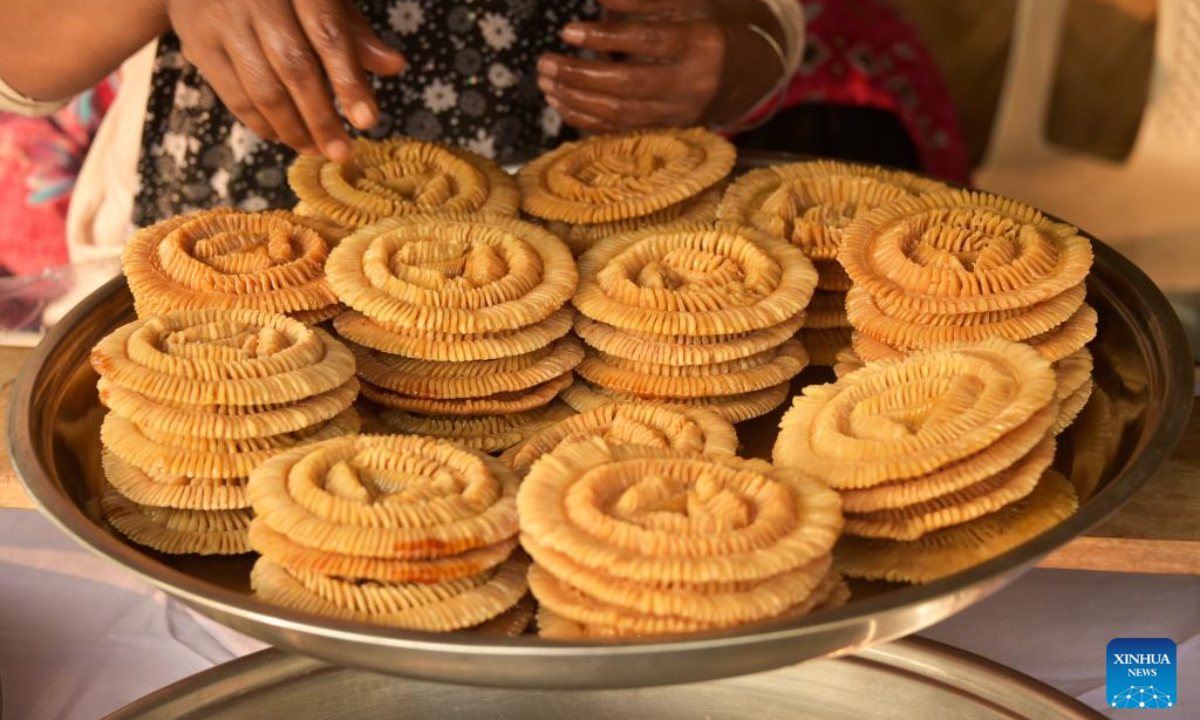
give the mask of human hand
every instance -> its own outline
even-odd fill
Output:
[[[616,53],[616,58],[591,60],[550,53],[541,57],[538,64],[538,84],[549,104],[559,112],[566,123],[582,130],[609,132],[652,126],[686,126],[709,122],[732,122],[771,87],[778,62],[769,46],[748,29],[751,21],[766,27],[774,20],[760,0],[597,0],[610,12],[602,21],[568,24],[561,35],[569,45],[601,53]]]
[[[165,0],[170,22],[181,41],[184,56],[198,68],[227,107],[260,137],[281,141],[306,154],[320,153],[338,162],[350,159],[353,148],[332,100],[335,96],[353,125],[364,130],[377,123],[379,111],[367,74],[396,75],[405,68],[405,57],[379,40],[352,0]]]

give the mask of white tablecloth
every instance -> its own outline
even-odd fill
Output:
[[[263,645],[199,617],[116,567],[90,555],[33,511],[0,510],[0,671],[4,720],[93,720],[164,685],[259,648]],[[926,636],[960,647],[1029,674],[1097,708],[1104,708],[1105,645],[1114,637],[1170,637],[1178,643],[1179,699],[1175,709],[1155,711],[1153,718],[1200,718],[1200,578],[1035,570],[1008,589],[926,632]],[[1134,711],[1109,711],[1115,717],[1142,717]]]

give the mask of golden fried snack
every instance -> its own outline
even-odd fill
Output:
[[[1036,348],[1046,357],[1053,362],[1059,361],[1080,350],[1096,336],[1098,320],[1098,315],[1092,306],[1085,304],[1061,325],[1045,333],[1029,339],[1027,342]]]
[[[251,585],[257,596],[267,602],[294,610],[334,618],[430,632],[449,632],[479,625],[503,613],[516,604],[528,590],[526,576],[529,561],[516,553],[498,567],[474,576],[427,583],[394,582],[353,580],[286,568],[264,557],[257,561],[251,573]]]
[[[1049,362],[1030,346],[998,339],[973,344],[953,346],[916,353],[902,361],[868,365],[830,385],[808,386],[784,417],[774,451],[775,463],[812,473],[837,489],[857,489],[927,474],[984,450],[1055,401],[1056,379]],[[995,473],[1017,459],[996,458]]]
[[[818,275],[817,288],[822,291],[833,292],[846,292],[851,289],[853,282],[839,263],[834,260],[824,260],[814,259],[813,263]]]
[[[590,569],[602,570],[617,579],[654,585],[756,582],[801,569],[827,555],[843,524],[837,494],[802,473],[774,467],[762,461],[715,456],[697,456],[668,450],[630,445],[613,445],[595,438],[561,446],[535,463],[520,488],[517,500],[523,544],[539,565],[541,551],[548,548]]]
[[[232,555],[250,552],[246,537],[252,515],[248,509],[237,509],[213,511],[202,511],[143,506],[132,502],[110,487],[101,495],[101,506],[106,520],[120,533],[137,543],[167,554]]]
[[[152,400],[168,404],[260,407],[300,401],[343,387],[354,375],[354,359],[350,351],[323,331],[277,314],[251,310],[195,310],[174,312],[130,323],[104,337],[91,352],[91,364],[104,379]]]
[[[816,329],[805,327],[799,331],[798,338],[806,350],[811,365],[829,367],[836,366],[839,361],[839,354],[850,347],[852,331],[848,328],[838,327],[826,329]]]
[[[473,628],[476,633],[487,635],[497,635],[505,637],[518,637],[524,634],[534,621],[537,605],[531,594],[527,592],[515,605],[496,617]]]
[[[606,355],[639,362],[673,366],[714,365],[752,356],[777,347],[793,337],[806,320],[803,312],[790,319],[765,329],[726,336],[693,337],[687,336],[666,336],[622,330],[580,315],[575,322],[575,333],[592,347]]]
[[[835,362],[832,367],[836,378],[840,379],[849,374],[864,367],[865,363],[858,357],[851,345],[848,344],[836,352],[835,358]]]
[[[197,510],[231,510],[250,507],[249,500],[245,492],[246,478],[215,478],[176,476],[152,476],[125,462],[110,451],[104,450],[102,454],[102,463],[105,476],[115,490],[136,505]]]
[[[567,335],[552,344],[525,354],[492,360],[453,362],[424,361],[383,353],[360,346],[350,346],[356,357],[359,376],[374,386],[396,393],[412,397],[448,400],[480,397],[521,391],[560,377],[575,368],[584,357],[583,345],[577,338]]]
[[[600,224],[647,216],[687,200],[719,182],[732,170],[736,159],[736,150],[732,144],[715,133],[702,128],[643,130],[623,134],[595,136],[576,142],[568,142],[528,163],[517,175],[522,197],[522,209],[528,214],[539,218],[573,224]]]
[[[946,190],[945,184],[904,172],[869,166],[823,160],[769,166],[751,171],[738,178],[726,192],[718,210],[718,219],[754,227],[790,242],[803,250],[810,258],[828,260],[836,258],[843,231],[853,221],[880,206],[919,194]]]
[[[869,294],[880,311],[894,317],[903,312],[942,314],[986,313],[1026,308],[1043,303],[1083,283],[1092,263],[1091,243],[1071,226],[1054,222],[1032,208],[1012,200],[977,192],[950,191],[903,199],[877,209],[853,223],[844,231],[838,259],[857,286]]]
[[[334,327],[340,336],[357,344],[382,352],[422,360],[442,362],[463,362],[479,360],[492,360],[530,353],[557,341],[570,331],[574,310],[569,307],[563,307],[541,321],[512,331],[473,334],[437,333],[401,328],[374,321],[355,311],[348,311],[335,318]]]
[[[808,365],[808,355],[797,340],[788,340],[780,346],[749,357],[711,365],[678,367],[631,361],[590,350],[577,369],[579,375],[594,384],[619,392],[645,397],[675,399],[738,395],[766,389],[789,381]]]
[[[633,403],[671,404],[706,409],[733,424],[764,415],[779,407],[788,397],[790,381],[763,390],[735,395],[701,398],[688,398],[669,400],[645,398],[592,385],[583,380],[577,378],[574,383],[563,390],[561,399],[578,412],[584,412],[612,402]]]
[[[848,537],[844,537],[835,550],[835,566],[848,577],[896,582],[927,583],[993,559],[1047,531],[1074,513],[1078,504],[1072,484],[1054,470],[1046,472],[1032,494],[997,511],[966,523],[934,532],[914,541],[904,542]]]
[[[506,450],[520,444],[543,428],[574,415],[576,411],[556,400],[542,407],[531,410],[497,415],[453,416],[433,416],[413,414],[394,409],[384,409],[379,412],[379,419],[384,432],[391,433],[421,435],[446,439],[480,452],[492,453]]]
[[[647,215],[606,223],[576,225],[555,221],[547,222],[547,228],[564,241],[576,256],[581,255],[602,239],[618,234],[670,223],[710,223],[716,221],[716,209],[721,197],[722,190],[719,184],[695,196]]]
[[[511,448],[501,455],[501,461],[521,475],[525,475],[537,459],[563,445],[598,436],[610,444],[631,444],[676,450],[680,452],[731,456],[736,455],[738,443],[736,431],[730,423],[710,411],[680,406],[610,403],[584,413],[569,417],[538,431],[519,445]]]
[[[287,313],[289,317],[297,320],[307,325],[316,325],[330,321],[347,310],[339,302],[318,310],[302,311]]]
[[[326,269],[329,284],[342,302],[378,323],[430,333],[478,334],[511,331],[543,321],[562,308],[577,287],[578,275],[570,251],[560,240],[542,228],[516,219],[485,216],[415,216],[385,219],[343,240],[330,256]]]
[[[622,330],[663,335],[709,336],[738,334],[769,328],[791,320],[806,307],[816,285],[816,271],[801,251],[752,229],[720,224],[713,226],[668,226],[618,235],[603,240],[579,260],[580,283],[573,302],[583,315]]]
[[[479,397],[445,400],[414,397],[396,394],[365,382],[361,389],[361,396],[381,406],[418,414],[468,416],[525,412],[546,406],[573,382],[574,374],[570,370],[562,375],[528,389]]]
[[[491,160],[465,151],[407,138],[395,138],[381,141],[355,140],[353,159],[345,163],[335,163],[318,156],[303,156],[296,159],[288,171],[288,182],[302,202],[296,212],[315,216],[345,227],[363,227],[388,217],[413,214],[481,212],[512,216],[516,214],[520,200],[519,192],[513,179]]]
[[[851,346],[854,352],[863,362],[872,363],[889,360],[898,360],[904,358],[906,354],[893,347],[859,331],[855,330],[851,334]]]
[[[246,308],[281,313],[308,313],[325,311],[338,303],[324,276],[324,267],[332,242],[308,222],[286,211],[250,213],[218,208],[175,217],[140,230],[128,242],[123,253],[122,264],[139,318],[175,310],[214,308]]]
[[[514,536],[517,528],[516,505],[517,477],[498,461],[438,439],[409,436],[361,436],[331,440],[280,454],[259,466],[251,476],[247,490],[255,512],[268,527],[298,545],[348,556],[400,560],[421,560],[451,556],[503,542]]]
[[[1082,348],[1054,364],[1057,382],[1056,397],[1061,401],[1074,393],[1091,379],[1094,366],[1093,356],[1087,348]]]
[[[1059,406],[1059,413],[1051,431],[1053,435],[1058,435],[1068,428],[1074,422],[1089,400],[1094,388],[1093,380],[1089,377],[1074,391],[1063,399]]]
[[[1071,465],[1070,480],[1073,484],[1080,502],[1086,502],[1093,494],[1113,462],[1120,443],[1121,420],[1115,404],[1104,390],[1096,383],[1087,403],[1070,426],[1068,436],[1071,448]]]

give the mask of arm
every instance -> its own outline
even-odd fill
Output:
[[[93,86],[113,71],[129,56],[169,28],[164,0],[122,0],[118,2],[99,2],[95,0],[0,0],[0,16],[5,19],[0,25],[0,78],[14,91],[29,98],[48,101],[65,100]]]

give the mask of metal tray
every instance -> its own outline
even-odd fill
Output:
[[[563,718],[633,720],[657,718],[736,719],[885,720],[900,718],[999,720],[1099,720],[1104,717],[1063,694],[1024,675],[959,650],[924,640],[903,640],[845,658],[812,662],[776,671],[697,685],[637,690],[579,691],[541,691],[472,688],[393,678],[328,665],[275,650],[263,651],[184,679],[110,715],[106,720],[228,720],[257,717],[286,717],[295,720],[324,720],[333,718],[390,719],[402,715],[408,719],[474,718],[535,720]]]
[[[1163,296],[1138,268],[1101,243],[1095,241],[1096,263],[1088,282],[1089,300],[1100,312],[1100,335],[1093,345],[1097,383],[1116,399],[1126,421],[1118,443],[1103,450],[1111,457],[1095,491],[1065,523],[994,560],[922,587],[860,582],[849,605],[796,620],[743,627],[717,634],[626,642],[560,643],[529,637],[509,639],[466,633],[439,635],[402,631],[305,615],[260,603],[248,593],[249,560],[164,556],[130,545],[104,528],[96,502],[103,480],[99,465],[98,426],[102,415],[88,358],[91,347],[108,332],[133,318],[130,296],[122,279],[115,279],[87,299],[54,328],[32,354],[13,388],[9,419],[9,449],[21,481],[42,512],[82,544],[216,620],[263,641],[337,664],[426,679],[479,685],[540,688],[609,688],[672,684],[758,672],[824,656],[843,654],[917,632],[982,599],[1033,566],[1038,558],[1094,526],[1124,503],[1166,459],[1181,437],[1192,401],[1192,363],[1181,327]],[[747,454],[768,454],[780,412],[740,427]],[[1059,466],[1069,471],[1071,454],[1101,436],[1075,431],[1060,446]],[[796,383],[826,379],[807,373]]]

